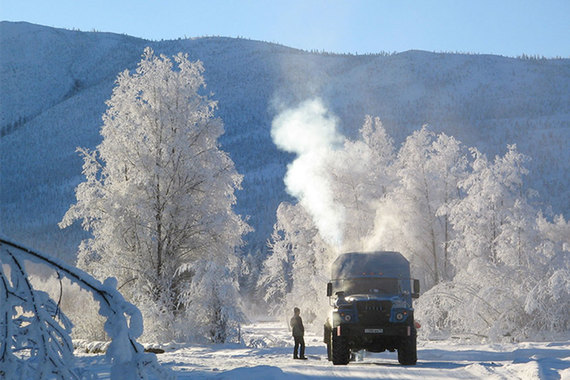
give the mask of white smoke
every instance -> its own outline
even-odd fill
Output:
[[[301,204],[311,215],[322,237],[330,244],[337,247],[341,246],[343,239],[343,208],[335,205],[327,163],[333,159],[335,150],[341,148],[345,138],[337,132],[338,119],[327,110],[320,99],[316,98],[302,103],[297,107],[283,111],[273,120],[271,134],[274,142],[280,149],[296,154],[297,158],[289,165],[285,179],[285,183],[288,193],[298,199]]]

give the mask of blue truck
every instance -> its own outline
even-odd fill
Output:
[[[416,365],[417,358],[416,338],[417,334],[412,304],[412,299],[419,297],[419,281],[410,278],[410,263],[401,253],[390,251],[377,251],[375,252],[353,252],[341,254],[332,264],[331,273],[331,280],[327,285],[327,292],[332,308],[324,326],[324,341],[327,345],[328,359],[336,365],[347,365],[357,351],[366,350],[372,352],[397,351],[399,363],[405,365]]]

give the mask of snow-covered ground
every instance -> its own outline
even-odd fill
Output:
[[[190,345],[165,347],[166,353],[157,355],[159,361],[174,372],[178,379],[312,379],[319,380],[332,378],[349,379],[375,378],[390,379],[526,379],[570,379],[570,341],[550,343],[487,344],[460,344],[452,341],[418,342],[418,364],[414,366],[402,366],[397,363],[397,353],[366,354],[363,359],[344,366],[335,366],[326,359],[326,349],[319,334],[308,333],[305,338],[309,361],[292,360],[292,340],[284,322],[259,322],[244,327],[242,332],[246,345],[229,344],[219,345]],[[77,354],[78,365],[103,378],[109,378],[109,365],[102,355]]]

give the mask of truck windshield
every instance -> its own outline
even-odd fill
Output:
[[[398,279],[390,278],[356,278],[354,279],[346,279],[334,280],[333,285],[334,293],[341,291],[344,291],[345,295],[360,294],[400,294]]]

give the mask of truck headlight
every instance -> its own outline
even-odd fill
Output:
[[[396,319],[396,320],[400,321],[404,319],[404,314],[400,312],[395,315]]]
[[[348,314],[344,316],[344,320],[347,322],[351,321],[352,318],[350,314]]]

